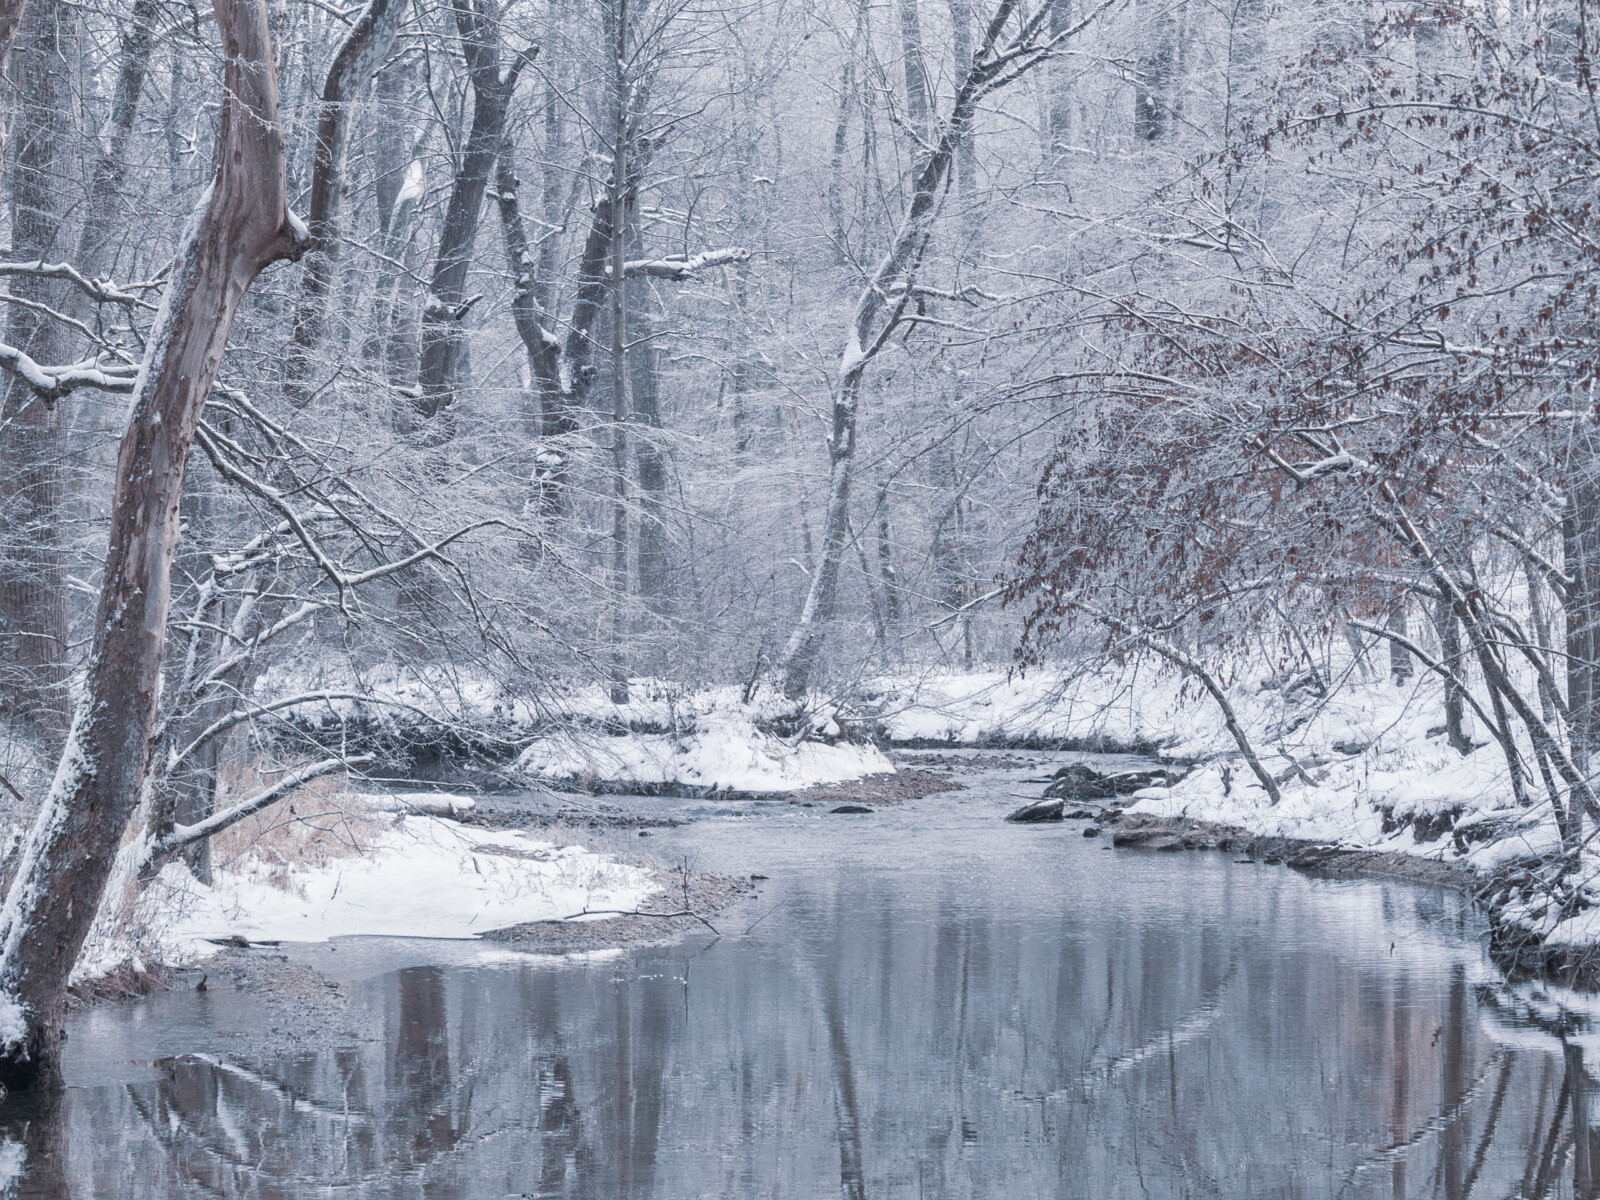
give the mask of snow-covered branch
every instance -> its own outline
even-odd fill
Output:
[[[113,303],[155,311],[159,306],[143,298],[137,293],[161,288],[163,282],[155,280],[139,282],[120,286],[111,281],[86,277],[69,263],[28,262],[0,262],[0,276],[27,276],[66,280],[96,302]]]
[[[649,277],[680,281],[706,269],[747,261],[750,256],[749,250],[741,246],[704,251],[691,257],[669,256],[665,258],[632,260],[625,262],[623,270],[625,278]]]
[[[210,837],[267,808],[313,780],[345,770],[369,765],[375,758],[371,754],[344,758],[332,758],[323,760],[292,772],[277,783],[237,804],[191,825],[177,825],[152,847],[152,859],[158,862],[186,846]]]
[[[0,343],[0,369],[22,381],[41,399],[50,404],[78,388],[91,387],[114,393],[132,393],[138,368],[130,364],[107,364],[95,359],[63,366],[42,366],[23,351],[8,344]]]

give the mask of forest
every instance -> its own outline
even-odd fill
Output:
[[[718,937],[752,864],[674,827],[768,811],[880,818],[964,790],[1013,811],[1012,825],[1109,834],[1119,849],[1217,848],[1309,869],[1399,874],[1462,897],[1495,972],[1600,984],[1600,207],[1600,30],[1586,0],[513,0],[0,0],[0,372],[0,1084],[52,1091],[77,1013],[217,974],[217,948],[415,933],[445,938],[553,921],[665,922]],[[817,977],[846,1198],[874,1191],[844,1054],[849,987]],[[1582,1070],[1563,1066],[1572,1116],[1535,1172],[1592,1196]],[[1445,1084],[1444,1109],[1464,1106],[1465,1043]],[[314,938],[284,919],[321,893]],[[654,859],[620,835],[662,837]]]

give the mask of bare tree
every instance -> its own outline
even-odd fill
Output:
[[[253,0],[219,0],[214,9],[226,61],[216,174],[184,238],[135,390],[130,420],[120,451],[110,539],[85,689],[54,784],[31,831],[0,917],[0,982],[11,1006],[13,1032],[0,1061],[0,1081],[15,1088],[49,1076],[57,1062],[62,1001],[77,955],[96,914],[119,844],[143,788],[156,713],[173,558],[178,544],[178,505],[189,451],[236,313],[252,281],[267,265],[303,252],[308,230],[288,209],[276,71],[266,5]]]
[[[967,135],[980,102],[1043,61],[1089,24],[1101,9],[1059,33],[1048,33],[1049,7],[1019,19],[1017,31],[1004,40],[1017,6],[1012,0],[1001,0],[985,29],[972,62],[933,138],[915,160],[910,198],[890,248],[858,296],[835,382],[829,443],[830,483],[821,559],[810,583],[799,618],[786,644],[779,670],[784,694],[797,700],[807,692],[834,608],[840,569],[848,547],[850,494],[855,471],[858,410],[865,371],[900,326],[908,307],[919,295],[918,278],[957,147]]]

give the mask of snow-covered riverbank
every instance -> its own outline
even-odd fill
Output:
[[[1178,782],[1133,793],[1127,814],[1241,830],[1256,838],[1272,838],[1468,869],[1490,907],[1498,940],[1524,965],[1550,965],[1600,979],[1600,857],[1585,847],[1574,864],[1560,862],[1561,837],[1552,806],[1537,777],[1525,780],[1528,804],[1519,805],[1501,747],[1466,720],[1474,748],[1464,756],[1447,743],[1442,682],[1426,672],[1398,686],[1385,674],[1366,677],[1351,669],[1323,688],[1310,678],[1235,677],[1225,690],[1240,724],[1282,796],[1275,804],[1246,764],[1217,704],[1201,688],[1170,671],[1134,667],[1070,676],[1040,671],[1020,680],[999,673],[885,682],[873,696],[878,727],[894,741],[919,744],[1058,744],[1146,749],[1190,768]]]
[[[293,817],[232,856],[218,854],[211,884],[201,883],[181,862],[170,862],[148,886],[126,885],[121,896],[112,896],[74,978],[89,981],[115,970],[180,966],[215,953],[220,942],[315,942],[356,935],[468,939],[506,926],[568,918],[591,910],[638,910],[659,888],[652,870],[578,844],[563,844],[519,831],[496,831],[395,804],[392,798],[344,793],[306,808],[305,821],[325,832],[311,845],[281,837]],[[471,799],[455,798],[458,810],[471,805]]]

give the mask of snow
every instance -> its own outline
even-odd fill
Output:
[[[138,930],[138,944],[100,946],[93,958],[102,971],[131,957],[177,965],[216,952],[211,939],[241,936],[251,941],[321,942],[332,938],[363,935],[462,939],[512,924],[569,917],[589,909],[635,909],[657,890],[648,872],[575,845],[561,846],[516,832],[490,831],[436,816],[383,814],[360,831],[361,852],[313,865],[286,865],[269,854],[250,852],[237,862],[216,868],[212,886],[199,883],[182,863],[170,862],[139,896],[131,928]],[[366,798],[348,797],[345,804],[354,814]]]
[[[1283,794],[1275,806],[1241,755],[1213,700],[1177,673],[1139,662],[1122,669],[1030,672],[1025,678],[996,672],[880,681],[868,691],[875,722],[892,740],[969,744],[1026,740],[1155,747],[1166,757],[1193,761],[1192,772],[1169,788],[1148,788],[1132,796],[1128,812],[1239,827],[1254,835],[1304,840],[1345,848],[1408,854],[1489,871],[1557,850],[1560,835],[1537,781],[1530,781],[1531,807],[1517,808],[1500,747],[1483,737],[1473,752],[1463,757],[1443,737],[1443,689],[1435,677],[1424,673],[1400,687],[1385,672],[1368,679],[1347,668],[1324,698],[1287,680],[1240,673],[1225,690],[1254,748]],[[1438,821],[1418,840],[1416,820],[1442,816],[1462,835],[1460,841]],[[1573,926],[1572,937],[1600,939],[1600,916],[1591,925]]]
[[[871,743],[827,742],[806,738],[788,739],[762,731],[748,714],[713,707],[698,713],[691,729],[666,733],[622,731],[609,735],[578,730],[537,739],[520,756],[516,769],[537,780],[606,780],[631,785],[673,785],[757,793],[784,792],[814,785],[850,781],[896,769],[883,752]]]
[[[421,793],[405,793],[379,794],[364,798],[368,804],[379,811],[405,813],[414,813],[437,816],[456,817],[475,808],[477,803],[473,798],[457,794],[425,792]]]
[[[787,702],[765,695],[745,701],[735,687],[682,692],[648,680],[634,685],[629,705],[613,705],[601,688],[575,694],[564,701],[567,722],[530,742],[515,767],[532,781],[602,781],[616,786],[687,787],[758,793],[784,792],[821,784],[845,782],[896,770],[885,754],[871,741],[848,741],[838,711],[826,704],[802,714]],[[797,727],[788,737],[772,731],[788,724]]]
[[[13,998],[7,996],[0,999],[0,1046],[8,1046],[20,1043],[25,1039],[27,1031],[25,1014],[19,1003]]]
[[[327,666],[314,673],[280,670],[267,673],[257,685],[255,699],[261,705],[280,704],[294,696],[308,699],[294,709],[294,719],[333,733],[341,720],[357,720],[395,735],[431,722],[461,732],[467,740],[515,747],[520,756],[512,769],[534,785],[562,782],[600,783],[615,791],[634,785],[670,790],[674,787],[772,793],[893,772],[893,764],[870,740],[853,738],[838,707],[819,702],[805,709],[766,690],[748,699],[733,686],[690,689],[660,679],[632,679],[629,704],[613,704],[605,685],[552,689],[536,697],[515,693],[489,678],[441,668],[389,667],[356,675]]]
[[[1586,946],[1600,944],[1600,908],[1591,908],[1556,923],[1543,939],[1546,945]]]

